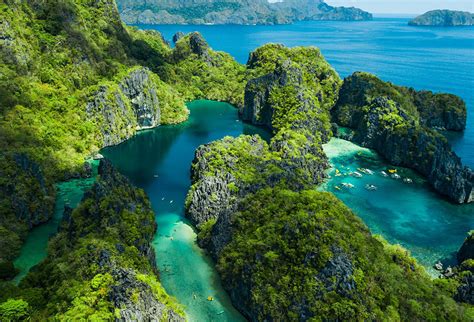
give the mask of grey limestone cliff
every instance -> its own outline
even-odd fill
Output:
[[[149,71],[145,68],[139,68],[131,71],[120,81],[118,85],[103,85],[94,94],[86,106],[86,112],[89,118],[98,123],[102,137],[103,146],[108,146],[115,145],[131,137],[137,130],[160,126],[160,103],[157,94],[157,86],[153,81]]]
[[[346,78],[340,92],[339,100],[332,112],[335,122],[342,126],[352,128],[355,132],[347,138],[357,143],[375,150],[387,159],[390,163],[414,169],[426,177],[435,190],[457,203],[469,203],[474,201],[474,172],[469,168],[463,166],[461,160],[452,150],[446,138],[433,129],[426,126],[426,122],[423,118],[423,112],[419,113],[418,108],[402,90],[388,83],[381,82],[372,75],[364,73],[356,73]],[[453,123],[465,123],[465,110],[461,109],[461,113],[455,118],[461,120]]]

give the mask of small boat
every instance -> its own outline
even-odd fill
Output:
[[[409,184],[413,183],[413,180],[409,178],[404,178],[403,181],[404,183],[408,183]]]
[[[384,177],[388,177],[388,175],[385,171],[381,171],[381,175]]]
[[[208,296],[207,299],[209,301],[213,301],[214,299],[212,296]]]
[[[164,196],[161,200],[163,201],[165,199]]]
[[[387,171],[391,174],[397,173],[397,170],[395,169],[390,169]]]
[[[158,178],[159,177],[157,173],[156,175],[155,173],[154,178]]]
[[[340,190],[342,189],[338,186],[335,186],[335,189]]]
[[[341,183],[343,187],[348,188],[350,189],[355,187],[353,184],[349,183]]]
[[[443,271],[443,264],[439,261],[434,265],[434,269],[436,269],[438,271]]]
[[[395,173],[394,173],[390,176],[394,179],[398,179],[396,180],[401,179],[400,175],[399,175]]]
[[[340,171],[337,169],[336,170],[335,176],[338,177],[342,175]]]
[[[358,168],[357,170],[361,172],[367,174],[372,175],[375,173],[371,170],[366,168]]]
[[[171,204],[175,201],[171,200],[170,203]]]
[[[363,176],[360,172],[354,171],[356,172],[352,172],[351,175],[352,176],[358,178],[364,177]]]
[[[376,191],[378,189],[375,185],[371,184],[367,184],[366,186],[365,184],[365,188],[370,191]]]

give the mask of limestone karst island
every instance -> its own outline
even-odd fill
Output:
[[[459,11],[462,1],[442,12],[437,3],[392,2],[366,1],[363,8],[353,8],[350,1],[296,0],[269,1],[225,0],[2,0],[0,10],[0,321],[474,321],[474,31],[471,14]],[[461,24],[462,28],[438,28]]]

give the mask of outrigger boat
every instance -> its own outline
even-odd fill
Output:
[[[341,183],[343,187],[348,188],[354,188],[355,186],[353,184],[349,183]]]
[[[372,170],[365,168],[358,168],[359,171],[366,174],[371,175],[375,174],[374,173]]]
[[[356,171],[354,173],[353,171],[350,175],[354,177],[359,178],[363,177],[364,176],[360,173]]]
[[[376,191],[378,189],[375,185],[369,184],[368,183],[365,187],[367,190],[372,191]]]

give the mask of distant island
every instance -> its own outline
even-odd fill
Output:
[[[474,25],[474,15],[469,12],[460,11],[444,10],[434,10],[425,13],[415,18],[409,22],[409,25],[414,26],[440,26],[444,27],[455,26],[470,26]]]
[[[117,4],[123,21],[128,24],[224,24],[253,25],[266,25],[289,24],[297,21],[310,20],[326,20],[351,21],[372,20],[372,14],[354,7],[333,7],[320,0],[284,0],[280,2],[270,3],[266,0],[180,0],[176,1],[142,0],[118,0]]]

